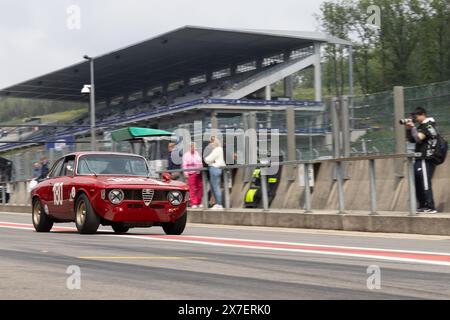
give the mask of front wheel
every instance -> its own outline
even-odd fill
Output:
[[[174,222],[170,223],[162,223],[162,227],[164,231],[167,235],[181,235],[183,232],[186,226],[187,220],[187,213],[184,214],[184,215]]]
[[[37,232],[50,232],[53,226],[53,222],[44,211],[42,204],[40,200],[36,200],[33,202],[32,217],[34,227]]]
[[[80,234],[95,234],[97,231],[100,224],[100,219],[95,212],[88,198],[85,194],[81,194],[76,202],[76,227]]]

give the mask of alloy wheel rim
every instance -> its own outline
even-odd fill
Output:
[[[35,225],[39,225],[41,216],[41,211],[39,203],[36,203],[34,207],[33,214],[33,220],[35,224]]]
[[[86,219],[86,207],[84,201],[81,201],[78,207],[77,214],[77,222],[79,226],[82,226],[84,223]]]

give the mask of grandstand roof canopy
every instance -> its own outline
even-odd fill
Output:
[[[127,47],[95,58],[95,73],[96,95],[97,100],[103,100],[170,82],[203,74],[208,71],[214,71],[226,68],[232,65],[251,61],[258,57],[265,57],[285,51],[304,48],[309,46],[316,42],[351,45],[351,43],[322,33],[310,32],[263,30],[243,30],[220,29],[186,26]],[[45,99],[74,101],[87,99],[80,94],[82,86],[90,83],[89,68],[89,62],[85,61],[57,71],[35,78],[13,86],[0,90],[0,96],[6,96],[37,99]]]

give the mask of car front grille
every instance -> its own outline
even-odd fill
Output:
[[[151,203],[159,201],[167,201],[167,196],[169,191],[164,190],[144,189],[122,189],[124,193],[124,200],[133,201],[150,201]],[[144,190],[150,190],[153,192],[153,196],[151,198],[151,192],[149,193],[145,193]],[[186,192],[182,191],[183,199],[185,198]],[[113,189],[108,189],[107,192],[108,195],[108,192]]]
[[[144,200],[143,193],[143,189],[123,189],[125,197],[125,200],[143,201]],[[165,201],[167,198],[167,192],[163,190],[152,190],[154,191],[153,196],[151,200],[154,201]]]
[[[142,197],[145,205],[148,206],[150,205],[153,200],[154,195],[155,191],[156,190],[150,189],[143,189],[142,192]]]

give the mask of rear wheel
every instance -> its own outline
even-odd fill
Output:
[[[164,231],[167,235],[180,235],[183,233],[186,226],[187,220],[187,213],[184,214],[184,215],[174,222],[170,223],[162,223],[162,227]]]
[[[52,229],[53,225],[53,222],[44,211],[41,201],[37,199],[33,202],[32,217],[34,227],[37,232],[48,232]]]
[[[115,233],[119,233],[120,234],[128,232],[130,228],[129,227],[125,227],[123,223],[113,223],[111,226]]]
[[[97,231],[100,224],[100,219],[95,212],[88,198],[85,194],[81,194],[78,198],[76,202],[76,227],[80,234],[95,234]]]

